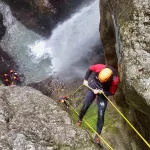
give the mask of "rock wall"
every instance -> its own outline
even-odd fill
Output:
[[[17,0],[3,0],[3,1],[8,3],[11,8],[12,11],[14,16],[27,27],[42,35],[46,37],[50,35],[51,31],[54,27],[59,21],[63,21],[66,18],[70,16],[72,11],[75,11],[75,8],[83,2],[86,0],[75,0],[77,1],[71,0],[21,0],[23,1]]]
[[[119,91],[121,95],[121,99],[118,100],[125,102],[120,102],[123,108],[124,112],[134,125],[139,131],[146,139],[146,140],[150,142],[150,130],[149,126],[150,122],[150,48],[149,50],[150,44],[150,1],[148,0],[142,1],[144,0],[125,0],[127,1],[119,0],[116,1],[110,0],[111,1],[101,0],[100,5],[101,15],[100,32],[102,40],[105,50],[106,58],[106,62],[111,65],[119,66],[120,84]],[[138,143],[141,143],[143,149],[149,148],[136,136]]]
[[[9,150],[13,149],[18,150],[29,150],[33,149],[40,150],[52,150],[56,149],[63,150],[72,150],[76,149],[81,150],[95,150],[97,149],[92,142],[87,132],[80,128],[76,128],[72,123],[67,113],[60,108],[52,99],[47,97],[43,95],[39,92],[29,87],[18,87],[14,86],[8,87],[1,86],[0,89],[0,148],[2,150]]]
[[[0,48],[0,74],[2,74],[8,72],[9,69],[12,68],[17,68],[17,67],[14,61],[7,53],[3,51],[1,47]],[[3,36],[4,36],[6,29],[6,28],[3,23],[3,17],[1,13],[0,14],[0,41],[1,41]]]
[[[0,16],[0,40],[1,40],[5,33],[6,28],[5,27],[3,24],[3,17],[1,13]]]

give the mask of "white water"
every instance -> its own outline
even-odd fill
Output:
[[[73,77],[73,75],[80,77],[84,75],[86,70],[89,65],[88,58],[89,53],[91,53],[93,47],[100,43],[99,32],[99,0],[97,0],[94,2],[82,7],[79,11],[74,14],[67,20],[57,26],[53,31],[51,37],[47,40],[43,40],[43,38],[37,34],[32,31],[28,29],[24,26],[12,16],[10,8],[0,0],[0,11],[3,15],[4,19],[4,23],[7,28],[6,34],[0,44],[2,48],[12,56],[15,60],[19,66],[19,71],[25,75],[27,83],[32,82],[40,81],[46,78],[53,72],[64,74],[66,76]]]
[[[83,8],[79,11],[75,13],[72,17],[63,23],[59,24],[53,31],[51,37],[46,41],[40,41],[35,43],[35,45],[30,46],[31,48],[32,54],[36,56],[36,59],[38,59],[44,55],[49,55],[52,59],[53,71],[57,73],[64,72],[69,70],[75,74],[80,76],[84,74],[89,64],[88,64],[86,60],[85,64],[83,61],[92,50],[93,47],[99,43],[100,43],[99,30],[99,1],[97,0],[91,4],[90,5]]]
[[[24,74],[26,78],[26,83],[39,81],[44,79],[48,77],[49,70],[48,69],[50,61],[50,59],[48,58],[43,58],[43,57],[38,60],[38,62],[34,61],[32,60],[34,60],[33,56],[30,55],[31,51],[28,46],[29,45],[33,44],[36,41],[42,39],[42,37],[30,30],[24,26],[13,16],[9,7],[9,6],[0,0],[0,11],[3,15],[3,20],[4,24],[7,28],[5,35],[2,40],[0,44],[0,45],[4,51],[5,51],[13,57],[19,67],[19,72]]]

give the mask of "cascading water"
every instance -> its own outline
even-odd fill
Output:
[[[31,51],[28,45],[34,44],[36,40],[38,40],[42,39],[42,37],[28,29],[20,23],[13,17],[10,9],[8,5],[3,2],[0,1],[0,12],[3,14],[3,18],[4,24],[7,28],[5,35],[2,40],[0,44],[3,50],[10,54],[14,59],[19,67],[19,72],[23,73],[25,75],[26,79],[26,83],[39,81],[44,79],[47,77],[50,70],[48,70],[49,65],[50,67],[51,60],[47,57],[42,58],[44,57],[39,58],[38,62],[34,61],[33,55],[31,55]]]
[[[37,41],[35,45],[31,46],[31,50],[36,57],[39,58],[42,56],[47,55],[51,56],[53,69],[54,72],[64,74],[66,77],[66,72],[69,73],[71,72],[71,75],[79,76],[81,77],[89,65],[87,61],[87,55],[91,52],[93,47],[98,44],[100,43],[99,30],[99,5],[98,1],[95,1],[95,2],[83,8],[78,12],[73,15],[72,16],[72,17],[63,23],[59,24],[54,30],[51,36],[47,41],[41,41],[38,43]]]
[[[16,61],[19,66],[20,72],[25,74],[26,79],[26,83],[39,81],[44,79],[49,76],[53,72],[59,73],[65,72],[64,74],[70,70],[72,77],[72,73],[79,76],[83,75],[83,73],[87,69],[88,65],[87,55],[91,52],[93,47],[100,43],[99,32],[99,4],[98,0],[97,0],[88,6],[84,6],[81,10],[75,13],[71,18],[60,24],[53,30],[51,37],[47,40],[42,39],[42,37],[26,28],[13,17],[9,8],[6,4],[0,2],[0,11],[4,17],[4,23],[7,28],[7,31],[1,43],[1,47],[10,54]]]

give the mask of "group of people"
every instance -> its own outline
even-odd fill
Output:
[[[23,77],[24,79],[23,75],[21,75],[14,70],[15,69],[10,69],[9,71],[5,73],[1,73],[0,76],[2,82],[5,86],[16,85],[21,85],[22,81]]]

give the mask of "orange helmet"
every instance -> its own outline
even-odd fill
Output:
[[[109,68],[106,68],[104,69],[99,73],[98,78],[101,83],[107,82],[112,76],[113,75],[113,71]]]

